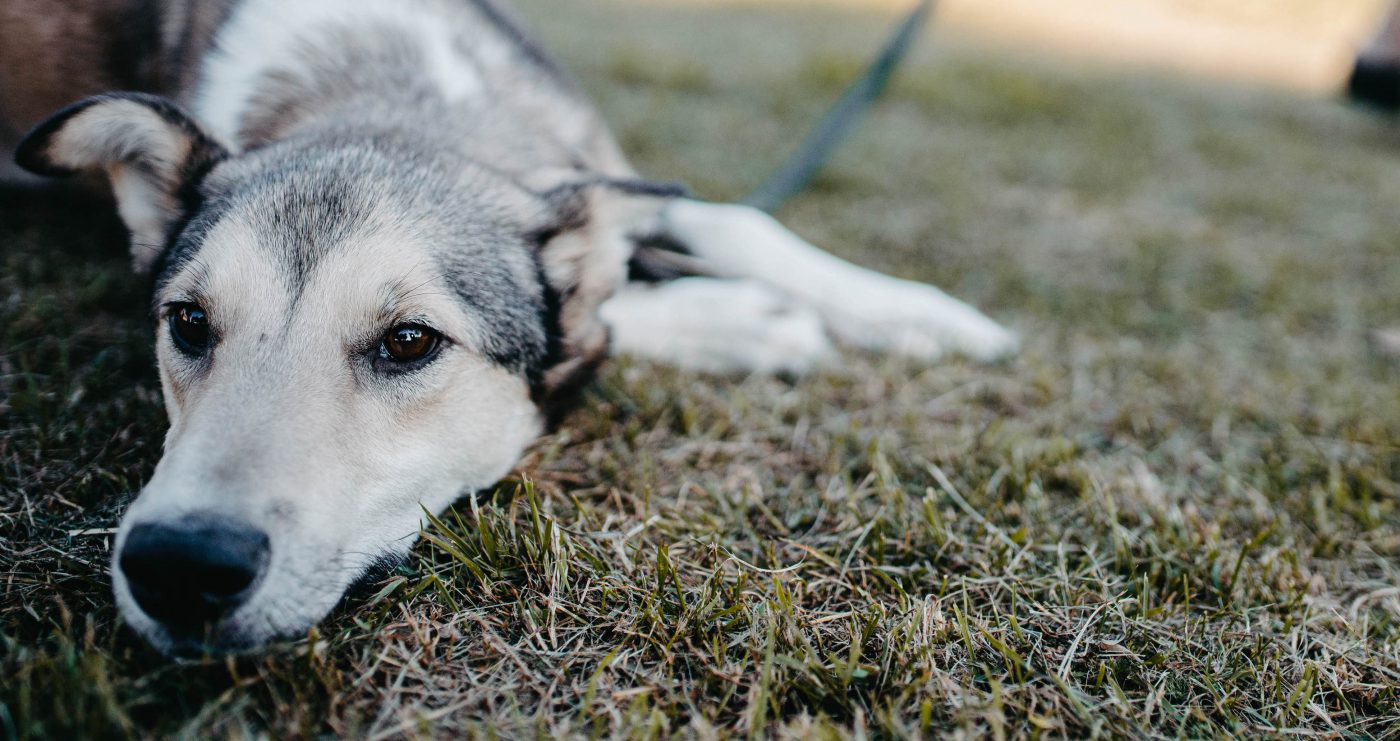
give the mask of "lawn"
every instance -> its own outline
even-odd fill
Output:
[[[1015,327],[1025,340],[1020,358],[990,369],[954,360],[931,366],[853,355],[831,370],[798,379],[699,377],[624,359],[610,364],[562,429],[540,442],[508,482],[431,523],[412,561],[355,597],[307,639],[249,658],[168,664],[120,628],[106,577],[110,528],[158,459],[164,423],[142,282],[127,275],[119,227],[87,206],[4,192],[0,220],[0,738],[166,736],[811,736],[1400,736],[1400,364],[1370,347],[1368,330],[1400,323],[1400,130],[1335,101],[1009,55],[950,40],[921,50],[868,124],[821,179],[779,215],[803,236],[871,266],[943,286]],[[846,8],[527,2],[527,12],[596,98],[645,174],[687,180],[703,197],[736,198],[761,180],[879,44],[892,18]]]

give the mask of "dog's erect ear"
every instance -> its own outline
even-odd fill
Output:
[[[132,236],[133,264],[138,272],[148,272],[160,257],[175,228],[197,207],[199,184],[212,167],[227,156],[227,152],[172,101],[151,94],[121,93],[91,97],[61,110],[27,135],[16,152],[16,163],[35,174],[59,177],[85,172],[106,172],[120,213]]]
[[[586,176],[575,172],[549,179],[547,188],[539,190],[546,209],[535,235],[549,300],[557,311],[559,326],[550,329],[557,345],[536,389],[537,400],[547,409],[559,409],[607,356],[610,342],[608,328],[601,319],[599,309],[624,284],[635,245],[634,237],[653,228],[656,217],[668,202],[688,193],[682,185],[634,179]]]

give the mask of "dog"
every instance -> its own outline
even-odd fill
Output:
[[[832,361],[835,344],[931,360],[952,352],[987,361],[1013,352],[1015,336],[976,310],[928,286],[880,275],[821,252],[754,207],[696,201],[677,186],[640,178],[574,81],[495,0],[0,0],[0,133],[28,132],[14,158],[29,177],[96,176],[105,182],[130,235],[133,270],[152,282],[159,374],[170,425],[161,461],[122,519],[113,544],[112,582],[124,622],[163,654],[242,652],[305,633],[337,605],[349,586],[384,562],[404,558],[416,540],[424,517],[506,476],[605,357],[619,353],[709,372],[797,373]]]

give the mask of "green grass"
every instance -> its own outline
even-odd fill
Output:
[[[500,491],[443,515],[401,572],[358,596],[307,640],[249,658],[169,665],[120,628],[105,577],[109,528],[157,460],[164,423],[141,282],[127,276],[118,228],[84,208],[6,193],[0,225],[0,738],[165,736],[680,735],[1258,736],[1400,737],[1400,367],[1370,350],[1367,330],[1400,322],[1400,141],[1392,127],[1329,101],[1010,58],[949,42],[921,52],[869,124],[814,188],[780,215],[801,233],[849,258],[946,287],[1014,325],[1026,339],[1022,357],[997,369],[952,362],[929,367],[854,355],[839,369],[795,381],[704,378],[623,360],[610,365],[562,431],[542,441]],[[601,105],[646,174],[687,179],[706,197],[732,198],[759,182],[880,40],[890,19],[816,10],[531,2],[526,6]]]

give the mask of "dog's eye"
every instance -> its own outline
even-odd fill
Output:
[[[382,340],[379,353],[381,359],[398,364],[406,364],[419,363],[431,357],[438,349],[441,343],[441,335],[434,330],[418,325],[401,325],[390,330]]]
[[[202,308],[194,304],[180,304],[172,308],[169,319],[172,336],[177,347],[185,353],[193,355],[202,355],[209,349],[211,333],[207,314]]]

